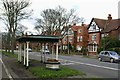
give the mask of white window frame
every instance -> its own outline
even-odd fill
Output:
[[[89,45],[88,47],[88,51],[91,52],[97,52],[97,46],[98,48],[97,44],[93,44],[92,47],[92,48],[91,50]]]
[[[79,35],[77,38],[77,42],[79,42]]]
[[[83,36],[79,36],[81,37],[79,39],[81,43],[83,40]]]
[[[93,34],[92,37],[92,41],[96,40],[96,36],[97,38],[96,34]]]
[[[73,40],[74,39],[70,37],[69,40],[69,42],[72,42]]]

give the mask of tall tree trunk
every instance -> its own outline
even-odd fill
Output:
[[[14,53],[15,41],[15,32],[13,32],[12,39],[11,37],[12,41],[11,47],[12,53]]]
[[[9,53],[10,51],[11,45],[10,47],[11,43],[10,34],[10,32],[8,32],[7,44],[5,45],[9,45],[7,47]]]

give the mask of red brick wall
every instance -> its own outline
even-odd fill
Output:
[[[82,42],[77,42],[77,46],[78,45],[86,47],[88,46],[88,32],[87,27],[83,26],[81,26],[78,28],[77,35],[78,36],[83,36],[83,38]],[[81,33],[79,33],[79,31],[81,28]]]
[[[73,46],[74,42],[74,36],[68,36],[70,37],[66,36],[62,39],[63,45],[69,44],[68,43],[68,38],[72,38],[72,42],[70,42]],[[66,38],[66,41],[63,40]]]
[[[89,33],[89,43],[93,42],[92,37],[93,34],[96,34],[96,40],[93,40],[97,42],[98,45],[100,43],[100,39],[101,37],[99,32],[96,33]]]

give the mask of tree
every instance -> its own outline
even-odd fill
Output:
[[[17,34],[15,34],[17,30],[21,20],[26,19],[30,16],[31,10],[30,12],[26,10],[28,9],[26,9],[30,4],[30,2],[25,0],[2,0],[1,4],[2,6],[1,11],[2,9],[1,18],[4,22],[8,30],[8,39],[6,39],[10,42],[8,44],[9,48],[9,51],[11,47],[12,51],[13,53],[14,51],[15,41],[16,35]]]
[[[22,36],[24,34],[25,30],[29,29],[25,26],[20,24],[17,29],[16,32],[16,36]]]
[[[120,40],[119,40],[116,38],[105,37],[103,38],[102,38],[100,42],[102,42],[100,44],[100,48],[98,50],[98,54],[102,49],[103,51],[105,47],[105,50],[113,50],[114,49],[115,51],[116,48],[120,48]]]
[[[70,9],[70,11],[68,11],[64,8],[63,8],[60,6],[56,7],[58,8],[52,9],[46,9],[41,12],[41,18],[37,19],[36,20],[36,25],[35,29],[37,30],[39,34],[45,31],[49,32],[46,34],[48,35],[52,34],[50,33],[56,31],[61,32],[61,31],[63,27],[64,26],[68,26],[69,24],[78,23],[83,21],[83,18],[79,18],[75,13],[75,10],[74,9]]]

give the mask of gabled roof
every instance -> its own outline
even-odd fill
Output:
[[[93,21],[95,22],[100,29],[102,29],[102,32],[110,32],[110,31],[118,29],[120,26],[120,19],[116,19],[108,20],[96,18],[92,18],[92,19],[89,25],[88,30]]]

